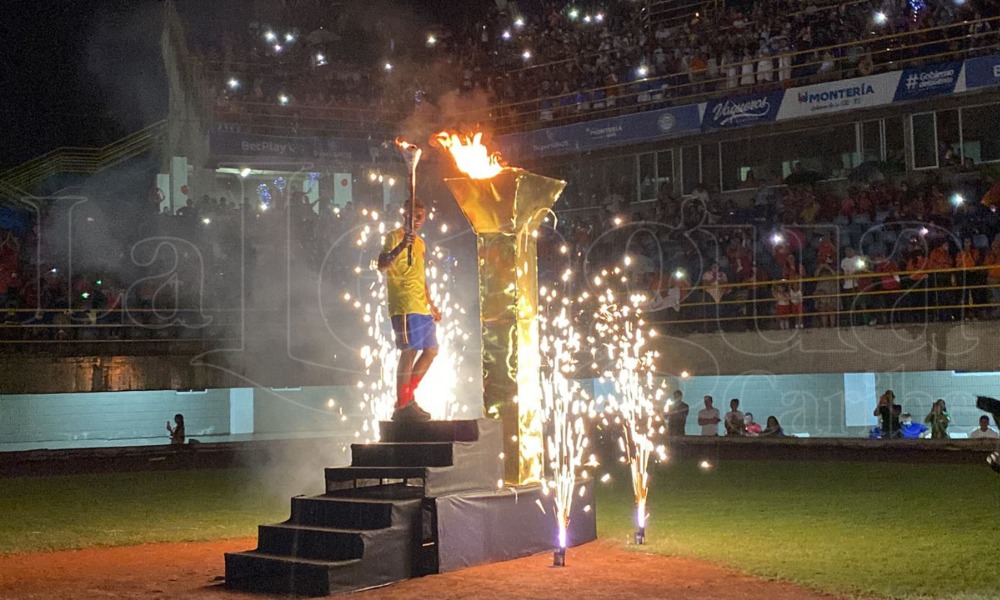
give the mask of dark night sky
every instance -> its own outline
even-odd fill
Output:
[[[0,89],[3,93],[0,127],[5,141],[0,146],[0,170],[18,164],[61,146],[102,146],[167,116],[167,98],[159,42],[161,4],[159,0],[4,0],[0,31],[4,46],[0,67]],[[407,8],[401,13],[419,15],[423,22],[444,22],[447,26],[483,15],[493,4],[492,0],[461,0],[462,14],[454,10],[460,0],[399,0]],[[248,2],[232,0],[177,0],[183,16],[210,10],[209,19],[232,18],[232,14],[245,13]],[[399,11],[378,7],[388,14]]]
[[[0,146],[0,167],[17,164],[63,145],[101,146],[162,117],[166,110],[165,87],[162,83],[162,66],[155,43],[157,37],[152,20],[135,18],[145,12],[142,7],[156,8],[159,4],[152,0],[81,2],[69,0],[8,0],[4,5],[4,17],[0,22],[0,39],[5,40],[0,87],[4,95],[0,127],[6,141]]]

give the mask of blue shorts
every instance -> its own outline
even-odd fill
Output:
[[[403,328],[403,315],[392,315],[391,320],[396,342],[396,348],[400,350],[408,349],[421,350],[428,348],[434,349],[438,347],[436,336],[436,323],[431,315],[415,314],[406,314],[406,329]]]

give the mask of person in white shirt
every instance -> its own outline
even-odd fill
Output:
[[[746,434],[744,415],[739,409],[740,400],[735,398],[731,400],[730,406],[731,410],[726,414],[724,423],[727,436],[742,436]]]
[[[970,439],[996,439],[1000,438],[1000,434],[989,426],[989,417],[984,415],[980,417],[979,424],[979,428],[973,431],[969,436]]]
[[[698,423],[701,427],[701,436],[718,436],[718,425],[721,420],[719,410],[713,407],[713,398],[709,395],[705,395],[704,400],[705,408],[699,411],[698,416]]]
[[[860,291],[860,283],[858,279],[853,277],[856,273],[866,271],[866,258],[856,254],[855,250],[850,246],[845,249],[845,256],[841,261],[840,265],[843,276],[842,283],[843,296],[842,297],[842,306],[845,311],[851,311],[856,310],[860,307],[856,305],[856,296]],[[849,315],[847,322],[854,325],[858,324],[861,320],[859,316],[848,313]]]

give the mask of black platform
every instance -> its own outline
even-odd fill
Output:
[[[417,576],[524,556],[552,549],[556,538],[552,499],[543,497],[539,486],[497,489],[503,473],[501,423],[490,418],[471,421],[442,421],[419,424],[381,423],[382,443],[352,445],[352,466],[326,469],[326,495],[292,498],[291,519],[281,524],[260,526],[257,550],[226,554],[226,587],[235,590],[316,596],[361,590]],[[597,539],[592,482],[583,482],[583,497],[575,497],[570,543],[574,545]],[[545,506],[544,514],[536,500]]]

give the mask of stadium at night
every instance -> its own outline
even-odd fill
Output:
[[[174,597],[196,600],[359,593],[361,598],[550,597],[553,592],[596,598],[996,598],[1000,470],[1000,212],[1000,6],[994,0],[431,0],[330,3],[314,0],[143,1],[89,5],[15,2],[6,12],[8,48],[0,187],[0,597],[16,599]]]

